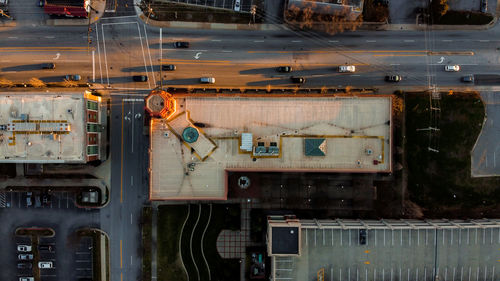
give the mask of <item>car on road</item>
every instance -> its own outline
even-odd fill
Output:
[[[200,83],[205,84],[214,84],[215,82],[215,78],[213,77],[201,77],[200,79]]]
[[[339,72],[343,73],[350,72],[352,73],[355,72],[356,69],[354,65],[341,65],[343,66],[339,66],[338,71]]]
[[[473,83],[474,81],[474,76],[472,75],[465,75],[467,76],[463,76],[461,79],[462,82],[469,83]]]
[[[291,66],[280,66],[276,68],[277,72],[286,73],[292,72],[292,70],[293,70]]]
[[[19,277],[19,281],[34,281],[34,277]]]
[[[189,44],[190,46],[189,42],[181,41],[176,41],[178,42],[174,42],[174,47],[177,48],[189,48]]]
[[[38,247],[40,251],[54,252],[55,250],[55,246],[53,245],[39,245],[39,247]]]
[[[33,265],[32,264],[27,262],[22,262],[24,263],[18,263],[17,266],[18,269],[31,269]]]
[[[56,67],[55,63],[46,63],[42,64],[42,69],[55,69]]]
[[[50,261],[40,261],[38,264],[38,266],[40,269],[53,268],[53,263]]]
[[[400,82],[402,79],[403,78],[399,75],[389,75],[385,76],[385,81],[390,82]]]
[[[365,245],[366,243],[367,237],[367,233],[366,229],[360,229],[359,232],[359,242],[361,245]]]
[[[133,76],[133,81],[138,82],[147,82],[148,80],[148,76],[142,75],[137,75]]]
[[[73,74],[75,75],[66,75],[65,78],[66,80],[71,81],[79,81],[81,80],[81,76],[77,74]]]
[[[18,245],[17,247],[17,251],[20,252],[31,252],[32,248],[32,246],[26,245]]]
[[[458,65],[446,65],[445,67],[445,71],[450,72],[456,72],[460,71],[460,66]]]
[[[295,83],[301,84],[305,83],[306,79],[304,77],[300,77],[292,76],[291,79],[292,82]]]
[[[19,260],[33,260],[33,254],[19,254],[18,257]]]
[[[167,71],[172,71],[176,70],[176,66],[172,64],[168,64],[170,65],[162,65],[162,70]]]

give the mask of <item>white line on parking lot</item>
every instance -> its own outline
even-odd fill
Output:
[[[392,246],[394,246],[394,230],[391,229],[392,241]]]
[[[446,40],[442,40],[442,42],[452,42],[452,40],[448,40],[444,39]]]
[[[475,244],[479,243],[478,242],[478,230],[476,227],[475,231],[476,229],[475,234]]]
[[[132,212],[130,215],[130,223],[132,224],[133,219],[132,221],[133,216],[132,218]]]
[[[408,268],[407,281],[411,280],[410,279],[410,268]]]
[[[422,280],[427,280],[426,277],[426,268],[424,268],[424,279]]]
[[[489,229],[491,230],[490,235],[491,239],[490,244],[493,244],[493,228]]]
[[[133,179],[133,175],[131,175],[131,185],[132,187],[134,183]]]
[[[418,274],[419,270],[417,266],[416,271],[416,275],[414,276],[416,276],[415,280],[418,280]]]
[[[389,65],[394,66],[398,66],[401,64],[397,63],[392,63]]]
[[[420,240],[419,229],[417,229],[417,245],[420,245]]]
[[[223,53],[232,53],[232,51],[230,50],[222,50]]]
[[[299,43],[303,41],[299,40],[294,40],[291,42],[295,43]]]
[[[342,247],[342,234],[343,230],[340,230],[340,244]]]
[[[316,246],[317,242],[317,236],[316,232],[317,232],[315,227],[314,232],[314,246]]]
[[[447,281],[447,266],[445,269],[445,278],[444,276],[445,280],[446,281]]]
[[[471,268],[469,265],[469,269],[468,280],[470,281],[471,277],[470,279],[471,275]]]
[[[403,230],[400,230],[400,244],[402,247],[402,234]]]
[[[385,269],[382,269],[382,280],[385,281]]]
[[[390,281],[394,280],[393,279],[393,268],[391,267]]]
[[[342,276],[341,278],[342,274],[342,270],[340,267],[339,272],[339,280],[342,280]]]
[[[377,230],[374,230],[374,237],[375,241],[374,244],[376,247],[377,243],[377,237],[376,236]]]
[[[349,246],[351,246],[351,231],[349,228]],[[359,238],[358,240],[358,246],[359,244]],[[358,232],[359,234],[359,231]]]
[[[373,277],[374,281],[376,281],[376,269],[374,269],[374,277],[373,275],[374,279]]]
[[[252,42],[259,43],[261,43],[265,41],[263,40],[255,40]]]
[[[455,275],[456,269],[457,268],[453,267],[453,274],[452,281],[455,281]]]
[[[372,43],[376,42],[376,40],[366,40],[367,43]]]
[[[487,275],[487,266],[485,266],[484,275],[484,279],[482,280],[486,281]]]
[[[495,266],[493,266],[492,271],[492,276],[491,280],[493,281],[495,276]]]
[[[19,37],[8,37],[8,39],[17,39]]]
[[[485,243],[485,231],[486,233],[485,229],[481,230],[483,231],[483,246]]]
[[[210,41],[214,42],[220,42],[222,40],[216,39],[214,39]]]
[[[490,40],[479,40],[479,42],[490,42]]]
[[[323,247],[325,244],[325,229],[323,229]]]
[[[130,256],[130,265],[134,264],[133,263],[133,258],[134,257]]]
[[[460,280],[462,281],[463,279],[463,267],[461,267],[461,275]]]
[[[443,246],[445,243],[445,229],[443,229],[442,232],[442,236]]]
[[[384,238],[386,238],[385,233],[385,228],[383,231],[384,243],[384,247],[386,245],[385,242],[386,239]]]
[[[330,40],[328,42],[333,43],[337,43],[340,41],[336,40]]]
[[[409,246],[411,246],[411,229],[409,229]]]
[[[401,277],[402,279],[401,275],[402,277],[402,271],[400,266],[399,271],[399,280],[402,280]]]
[[[52,36],[45,36],[45,38],[49,39],[53,39],[56,37]]]
[[[479,266],[477,269],[476,277],[476,281],[480,281],[478,280],[479,276]]]
[[[365,281],[369,280],[367,278],[367,269],[365,269]]]
[[[307,227],[305,232],[306,236],[306,247],[308,244],[308,231]]]
[[[415,40],[405,40],[403,41],[408,43],[409,42],[415,42]]]

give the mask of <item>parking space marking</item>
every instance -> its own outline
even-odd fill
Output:
[[[392,241],[392,246],[394,246],[394,231],[395,230],[391,229]]]
[[[478,237],[477,239],[478,234],[478,230],[476,227],[475,231],[476,229],[475,234],[475,244],[479,243],[478,242]]]
[[[453,245],[453,229],[451,229],[451,240],[450,245]]]
[[[325,229],[323,229],[323,247],[325,244]]]
[[[402,234],[403,230],[400,230],[400,244],[402,247],[403,242],[402,244]]]
[[[445,278],[444,276],[445,280],[446,281],[447,281],[447,266],[445,269]]]
[[[485,236],[486,230],[484,229],[482,229],[483,233],[483,246],[485,243]]]
[[[426,229],[425,238],[425,242],[426,240],[425,244],[428,245],[428,229]]]
[[[349,228],[349,246],[351,246],[351,231]],[[358,245],[359,243],[359,238],[358,240]],[[358,230],[358,234],[359,236],[359,232]]]
[[[420,240],[419,229],[417,229],[417,245],[420,245]]]
[[[342,247],[342,234],[343,230],[340,230],[340,244]]]
[[[424,269],[424,279],[422,280],[427,280],[426,277],[426,266]]]
[[[374,237],[375,241],[374,245],[377,246],[377,235],[376,237],[377,230],[374,230]],[[367,235],[368,237],[368,234]]]
[[[314,246],[316,246],[317,239],[315,238],[317,238],[316,229],[315,227],[314,232]]]
[[[306,246],[308,245],[308,230],[306,227],[305,232]]]
[[[445,229],[443,229],[442,232],[443,245],[445,245]]]
[[[409,229],[409,246],[411,246],[411,229]]]
[[[414,276],[416,276],[415,280],[418,281],[418,276],[419,270],[417,266],[416,271],[416,275]]]

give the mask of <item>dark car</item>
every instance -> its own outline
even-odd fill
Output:
[[[79,81],[81,80],[81,76],[77,74],[73,75],[66,75],[65,78],[66,80],[71,81]]]
[[[390,82],[400,82],[402,79],[403,78],[399,75],[387,75],[389,76],[385,76],[385,81]]]
[[[280,66],[275,70],[279,71],[277,72],[288,73],[292,71],[292,67],[290,66]]]
[[[43,205],[50,205],[51,201],[51,196],[52,195],[45,193],[40,197],[42,197],[42,201]]]
[[[174,45],[175,48],[189,48],[189,42],[177,41],[179,42],[175,42]]]
[[[296,77],[292,76],[291,79],[291,80],[293,83],[297,83],[301,84],[305,83],[306,79],[303,77]]]
[[[474,81],[474,76],[472,75],[466,75],[468,76],[463,76],[461,79],[462,82],[469,83],[473,83]]]
[[[31,269],[32,267],[32,263],[27,262],[25,263],[18,263],[17,266],[18,269]]]
[[[361,245],[365,245],[366,243],[367,237],[367,233],[366,229],[360,229],[359,232],[359,242]]]
[[[148,77],[144,75],[135,75],[137,76],[133,76],[133,81],[138,82],[146,82],[148,81]]]
[[[162,65],[162,70],[167,71],[172,71],[176,70],[176,66],[171,64],[167,65]]]
[[[53,252],[55,251],[55,246],[53,245],[39,245],[39,247],[38,247],[40,251],[44,251]]]
[[[42,64],[42,69],[55,69],[56,67],[55,63],[46,63]]]

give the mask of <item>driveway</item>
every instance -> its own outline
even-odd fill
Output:
[[[390,0],[389,3],[389,22],[392,24],[413,24],[416,22],[416,18],[415,9],[418,8],[427,6],[427,0],[415,0],[411,1],[405,0]]]
[[[472,151],[471,170],[472,177],[496,176],[500,175],[500,142],[498,141],[500,138],[500,93],[496,92],[482,92],[481,97],[486,107],[486,114],[487,118],[479,137]]]

